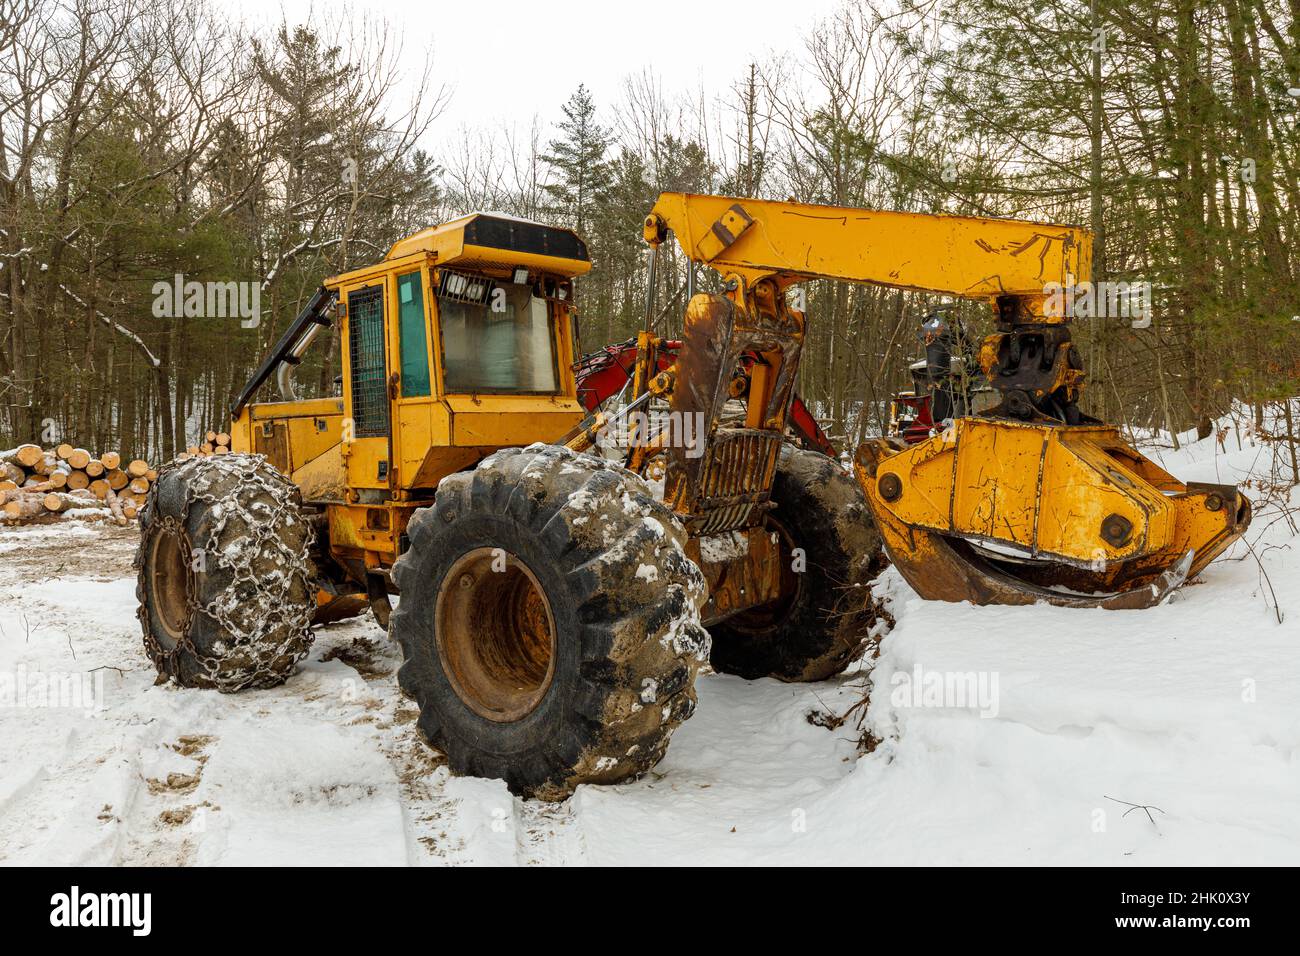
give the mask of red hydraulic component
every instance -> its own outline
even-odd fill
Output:
[[[583,356],[574,366],[577,382],[578,398],[589,412],[594,412],[603,402],[619,393],[630,380],[634,372],[637,355],[637,343],[634,338]],[[797,393],[793,397],[788,423],[795,434],[805,446],[834,458],[838,453]],[[657,363],[658,371],[664,371],[672,367],[681,344],[679,340],[664,340],[659,343]],[[742,365],[747,372],[758,358],[753,352],[742,354]]]

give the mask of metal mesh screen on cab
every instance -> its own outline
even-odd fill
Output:
[[[350,293],[348,299],[352,402],[355,438],[387,436],[389,429],[389,413],[386,389],[386,374],[384,342],[382,286],[374,286]]]

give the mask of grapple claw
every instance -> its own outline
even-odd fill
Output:
[[[854,468],[891,559],[917,593],[925,599],[1018,605],[1042,601],[1060,606],[1134,609],[1156,606],[1238,538],[1250,523],[1251,506],[1235,487],[1180,482],[1130,446],[1109,426],[1071,427],[974,418],[960,419],[943,434],[904,449],[880,439],[859,448]]]

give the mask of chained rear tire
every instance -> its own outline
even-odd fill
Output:
[[[442,480],[433,506],[416,512],[408,527],[410,547],[393,568],[401,596],[389,630],[405,652],[398,683],[420,706],[419,729],[428,741],[445,754],[454,773],[502,779],[518,795],[561,800],[580,783],[616,783],[642,774],[662,758],[672,733],[695,709],[694,679],[709,650],[709,636],[699,623],[698,608],[704,597],[704,578],[683,550],[686,533],[638,477],[613,464],[554,445],[495,452],[474,469]]]
[[[310,648],[314,590],[310,583],[311,528],[302,515],[299,490],[259,455],[234,454],[176,461],[163,467],[151,488],[141,518],[141,542],[136,556],[138,612],[146,651],[161,676],[187,687],[213,688],[225,692],[274,686],[284,682]]]
[[[870,584],[887,564],[880,537],[858,483],[832,459],[820,453],[785,445],[781,451],[771,497],[776,504],[770,524],[781,537],[786,579],[783,597],[772,604],[746,611],[709,627],[713,638],[711,664],[716,670],[751,679],[768,676],[791,682],[823,680],[843,671],[877,642],[888,617],[872,594]],[[801,548],[806,563],[801,572],[791,572],[793,548]]]

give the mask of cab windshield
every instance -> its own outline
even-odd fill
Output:
[[[438,304],[444,366],[444,386],[447,393],[472,393],[489,391],[551,393],[559,391],[555,344],[547,300],[533,296],[529,286],[501,284],[493,287],[484,304],[440,297]]]

